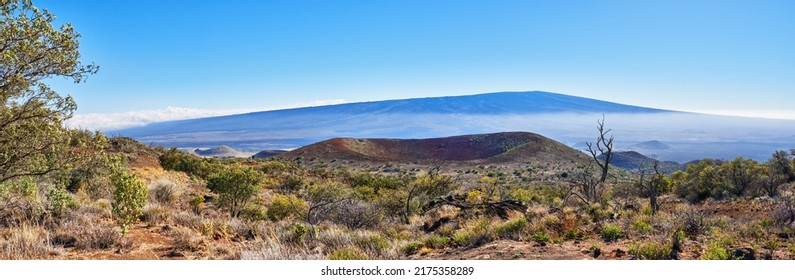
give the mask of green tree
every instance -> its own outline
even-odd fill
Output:
[[[123,171],[116,171],[111,180],[115,188],[113,197],[112,212],[117,222],[122,227],[122,233],[126,234],[129,226],[138,220],[146,203],[148,195],[148,190],[145,183],[134,175],[128,173]]]
[[[711,159],[705,159],[697,163],[688,165],[686,172],[675,172],[672,176],[672,183],[675,193],[680,197],[685,198],[692,202],[699,202],[709,197],[713,197],[720,198],[724,191],[728,190],[728,183],[725,177],[720,172],[720,163]]]
[[[791,161],[790,156],[786,151],[780,150],[775,152],[769,160],[768,163],[772,173],[776,175],[784,178],[785,182],[791,182],[795,181],[795,170],[792,165]]]
[[[654,161],[652,169],[653,169],[653,174],[651,171],[647,170],[645,166],[641,165],[639,179],[637,186],[643,194],[649,198],[649,204],[653,215],[659,210],[660,205],[657,199],[659,195],[660,195],[668,190],[670,186],[670,182],[660,171],[660,161]]]
[[[0,103],[0,183],[17,178],[29,176],[41,176],[64,170],[70,166],[71,156],[69,149],[69,132],[63,128],[63,122],[71,116],[77,106],[70,96],[62,96],[50,88],[44,81],[57,77],[69,78],[76,83],[84,81],[87,75],[95,73],[99,67],[93,64],[84,65],[79,62],[78,40],[79,35],[69,23],[56,28],[53,24],[55,16],[45,10],[40,10],[28,0],[0,0]]]
[[[228,208],[230,216],[234,218],[238,217],[241,211],[252,197],[261,189],[261,185],[264,180],[264,175],[260,172],[252,168],[238,165],[226,168],[219,172],[210,175],[207,182],[207,186],[210,190],[219,195],[219,206]]]
[[[742,196],[756,187],[761,183],[762,176],[765,172],[764,167],[754,160],[738,157],[728,162],[724,162],[720,167],[724,177],[726,178],[730,186],[732,193],[738,196]]]

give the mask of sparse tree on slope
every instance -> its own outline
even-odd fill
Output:
[[[219,195],[218,201],[221,206],[228,209],[231,217],[238,217],[245,206],[252,197],[261,189],[261,185],[264,180],[264,175],[260,172],[249,167],[239,166],[231,166],[217,173],[210,175],[207,181],[207,186],[210,190]]]
[[[62,126],[64,121],[72,116],[76,106],[71,97],[60,95],[44,83],[47,79],[58,77],[68,78],[77,83],[82,82],[87,75],[95,73],[98,68],[94,64],[84,65],[79,62],[78,42],[79,34],[68,23],[57,28],[53,26],[54,15],[45,10],[38,9],[28,0],[0,0],[0,103],[0,183],[20,177],[45,175],[67,168],[69,164],[68,142],[69,134]]]

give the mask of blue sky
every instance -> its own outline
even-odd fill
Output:
[[[775,114],[795,118],[795,16],[795,1],[361,1],[77,1],[52,1],[33,1],[54,13],[60,22],[71,22],[81,34],[82,60],[100,65],[100,72],[78,86],[56,79],[54,87],[73,96],[78,103],[78,116],[137,116],[135,112],[189,117],[261,109],[330,103],[510,91],[542,90],[642,106],[691,111],[732,113],[765,116]]]

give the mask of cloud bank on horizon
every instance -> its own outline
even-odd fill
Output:
[[[163,109],[135,111],[116,113],[95,113],[75,114],[71,119],[67,120],[65,125],[70,128],[93,130],[114,130],[147,125],[151,123],[218,116],[238,114],[261,111],[284,109],[341,104],[347,102],[342,99],[330,99],[326,100],[318,100],[276,107],[254,108],[222,109],[208,109],[190,108],[171,106]]]

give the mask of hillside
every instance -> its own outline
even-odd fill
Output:
[[[278,156],[287,159],[293,159],[298,157],[315,158],[328,161],[337,160],[388,162],[404,163],[425,162],[461,162],[494,163],[539,161],[550,162],[563,162],[580,161],[586,158],[584,154],[565,145],[537,134],[525,132],[503,132],[505,133],[482,134],[423,139],[387,139],[383,138],[371,139],[335,138],[300,148]]]
[[[279,155],[284,153],[288,151],[285,150],[263,150],[251,156],[252,159],[262,159],[271,157]]]

